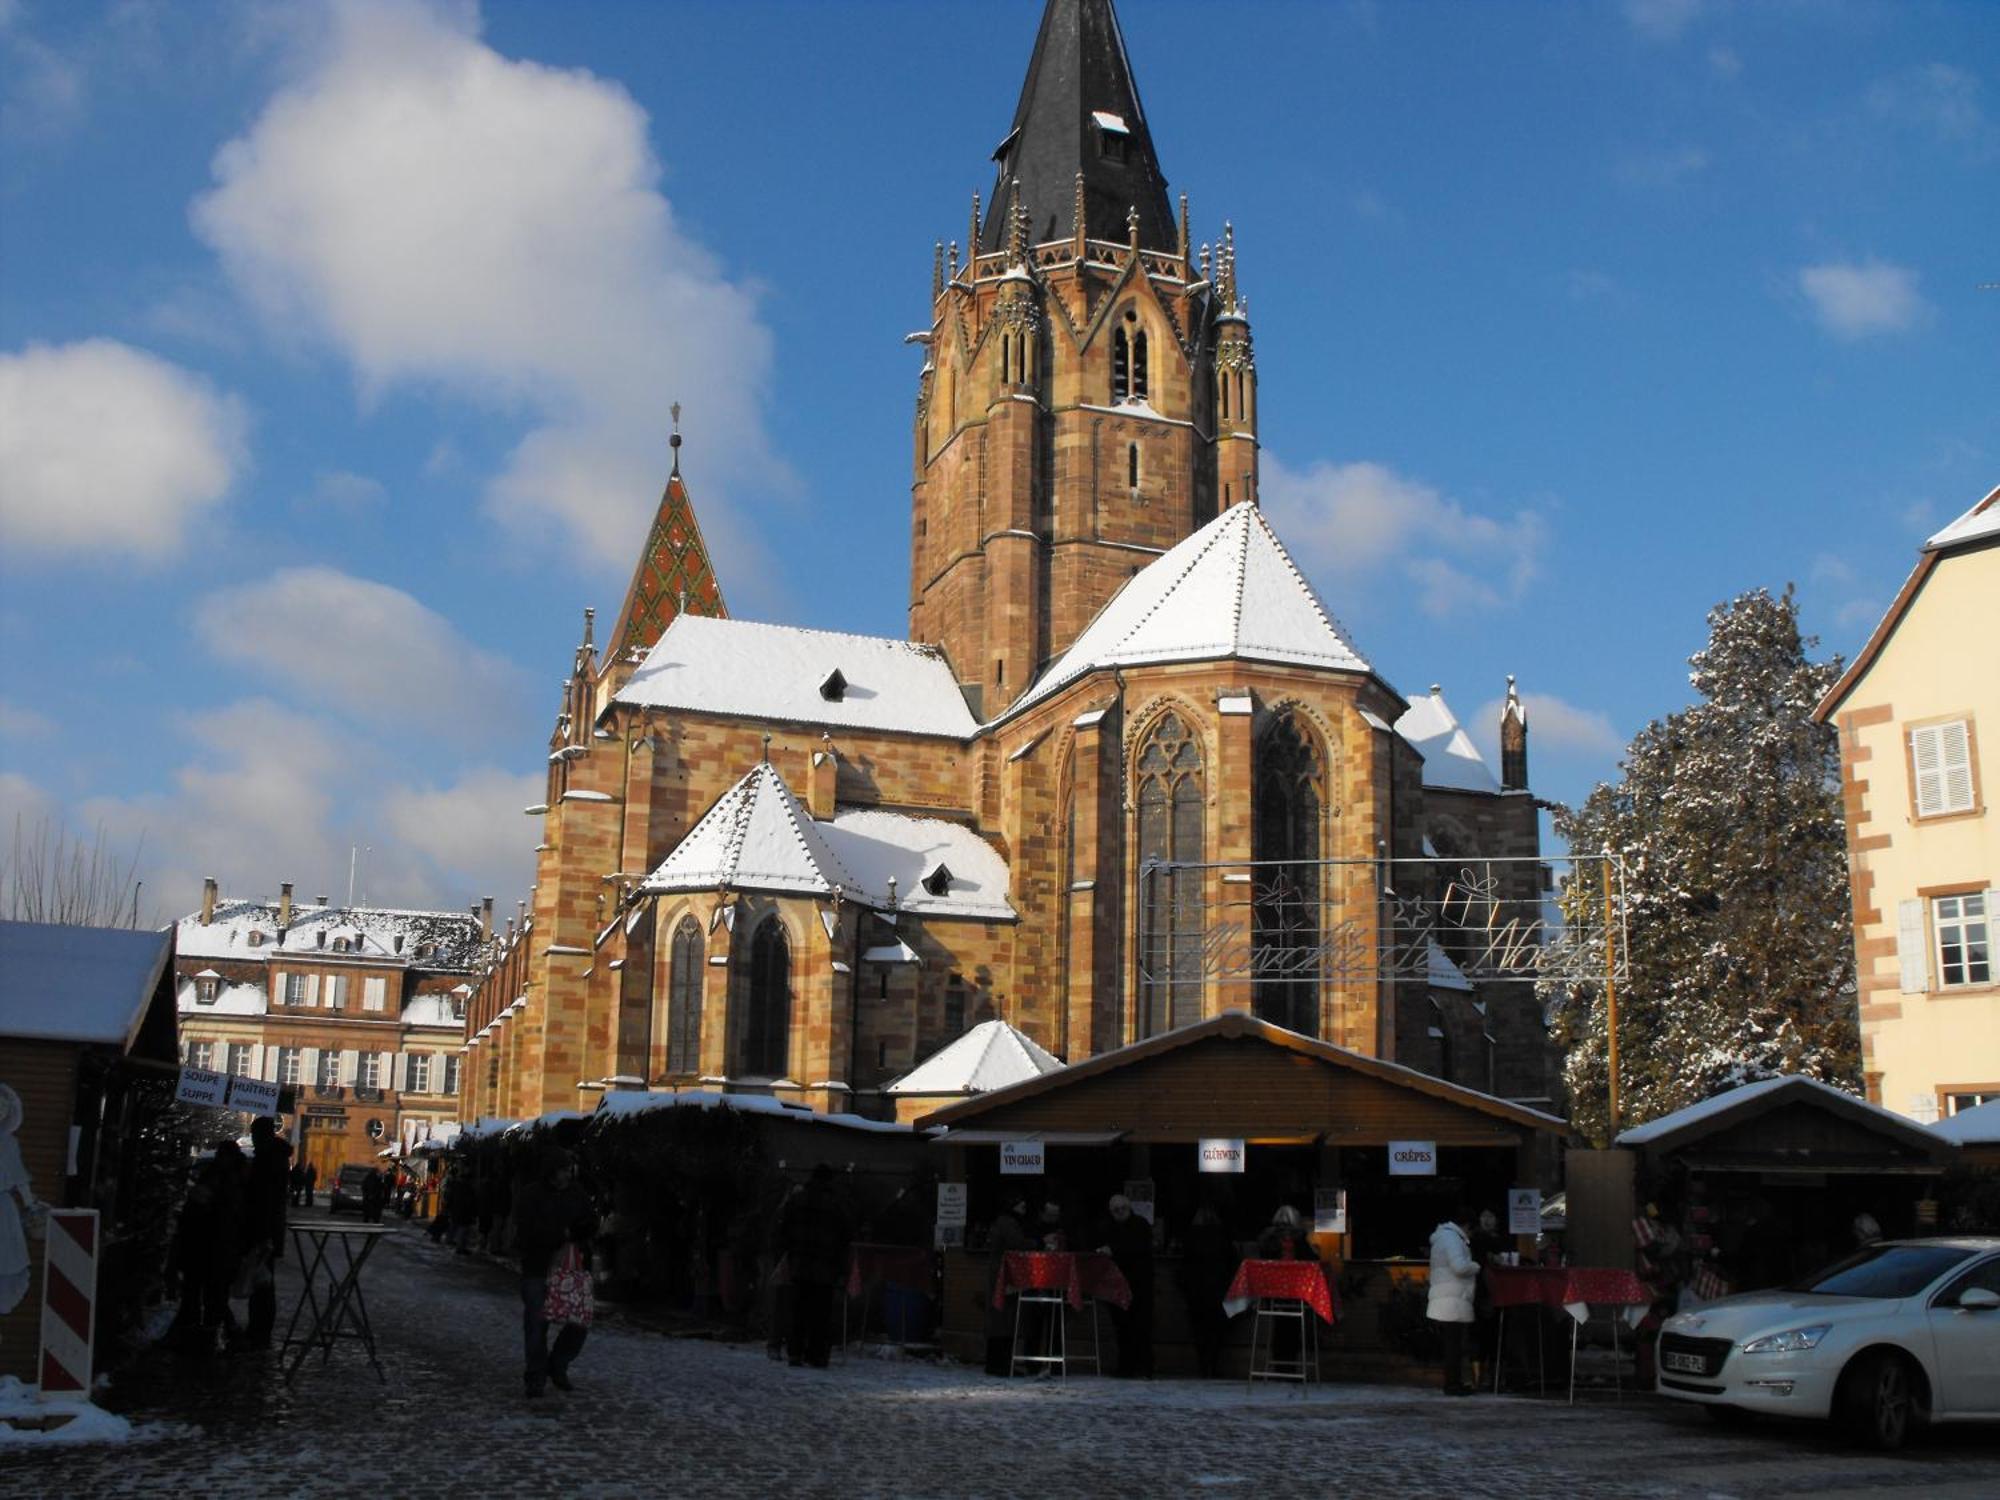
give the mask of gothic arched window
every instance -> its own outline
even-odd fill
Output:
[[[786,1073],[789,1051],[789,1027],[792,1004],[789,947],[780,921],[774,916],[766,918],[753,935],[747,1011],[743,1032],[741,1072],[748,1076],[779,1077]]]
[[[1131,343],[1124,328],[1119,326],[1114,332],[1112,347],[1112,401],[1119,402],[1128,399],[1131,394],[1132,354]]]
[[[700,925],[691,916],[683,918],[673,936],[670,961],[666,1070],[669,1074],[687,1074],[699,1071],[699,1046],[705,955]]]
[[[1200,746],[1178,715],[1170,711],[1161,717],[1146,739],[1137,762],[1137,787],[1141,978],[1139,1034],[1152,1035],[1199,1020],[1202,989],[1202,910],[1203,870],[1180,868],[1203,860],[1204,797]]]
[[[1257,1016],[1306,1035],[1318,1036],[1321,923],[1320,903],[1321,767],[1310,737],[1292,713],[1277,715],[1259,737],[1254,760],[1252,849],[1255,866],[1253,941],[1254,1004]]]
[[[1132,394],[1137,400],[1146,401],[1149,393],[1149,368],[1146,333],[1141,329],[1133,335],[1131,350],[1131,384]]]

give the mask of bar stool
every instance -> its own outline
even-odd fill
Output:
[[[1247,1384],[1261,1379],[1299,1382],[1302,1390],[1305,1383],[1319,1379],[1316,1315],[1308,1303],[1300,1299],[1278,1298],[1260,1298],[1255,1307]],[[1277,1329],[1287,1323],[1296,1323],[1298,1330],[1298,1353],[1295,1359],[1279,1359],[1274,1354]]]
[[[1068,1361],[1065,1324],[1066,1298],[1064,1290],[1053,1288],[1024,1288],[1016,1294],[1016,1313],[1010,1375],[1020,1373],[1023,1366],[1045,1370],[1053,1366],[1056,1373],[1066,1379]],[[1030,1306],[1045,1308],[1041,1340],[1041,1352],[1022,1352],[1023,1312]]]

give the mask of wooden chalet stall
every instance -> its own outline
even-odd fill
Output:
[[[1034,1220],[1052,1203],[1070,1245],[1087,1249],[1100,1243],[1107,1200],[1117,1191],[1152,1207],[1157,1247],[1154,1267],[1155,1361],[1162,1373],[1190,1372],[1195,1366],[1178,1254],[1181,1234],[1203,1203],[1215,1208],[1238,1248],[1247,1250],[1284,1205],[1324,1228],[1344,1206],[1346,1230],[1313,1235],[1322,1258],[1335,1265],[1346,1315],[1326,1343],[1326,1373],[1384,1373],[1401,1363],[1398,1329],[1427,1274],[1428,1236],[1461,1197],[1504,1216],[1508,1188],[1537,1185],[1537,1137],[1567,1131],[1562,1120],[1237,1013],[1230,1012],[935,1112],[916,1123],[946,1129],[931,1147],[946,1154],[943,1180],[968,1184],[967,1247],[947,1252],[942,1337],[952,1353],[971,1358],[981,1346],[989,1265],[982,1246],[987,1225],[1015,1190],[1025,1190]],[[1001,1174],[1002,1146],[1039,1141],[1045,1169],[1040,1177]],[[1202,1171],[1204,1142],[1241,1142],[1240,1172]],[[1238,1325],[1234,1358],[1240,1369],[1247,1332]],[[1392,1172],[1392,1149],[1405,1160]]]
[[[1889,1238],[1927,1231],[1935,1226],[1938,1181],[1959,1159],[1959,1146],[1936,1131],[1809,1077],[1787,1076],[1750,1083],[1621,1133],[1615,1144],[1635,1153],[1636,1205],[1618,1208],[1628,1221],[1647,1202],[1658,1206],[1663,1222],[1679,1226],[1695,1255],[1712,1259],[1733,1291],[1781,1284],[1829,1263],[1853,1247],[1855,1217],[1870,1215]]]
[[[99,1209],[105,1245],[99,1275],[100,1306],[116,1304],[132,1280],[151,1269],[131,1262],[161,1249],[126,1241],[119,1229],[140,1121],[148,1106],[136,1085],[141,1076],[170,1074],[178,1064],[172,968],[173,933],[0,921],[0,1080],[19,1097],[18,1118],[10,1100],[0,1114],[0,1130],[11,1134],[35,1201],[58,1207]],[[18,1301],[0,1313],[0,1374],[36,1380],[45,1240],[29,1235],[29,1281]],[[109,1318],[99,1317],[100,1338],[109,1331]]]

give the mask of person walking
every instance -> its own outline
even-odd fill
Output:
[[[1464,1396],[1472,1393],[1464,1378],[1463,1361],[1466,1330],[1475,1318],[1475,1288],[1479,1275],[1468,1232],[1472,1214],[1462,1205],[1435,1228],[1430,1244],[1430,1273],[1426,1316],[1436,1327],[1442,1346],[1444,1393],[1449,1396]]]
[[[787,1204],[781,1219],[780,1244],[790,1269],[793,1303],[787,1350],[788,1364],[826,1368],[830,1352],[830,1315],[834,1289],[845,1273],[850,1237],[847,1215],[833,1188],[831,1167],[824,1163],[815,1166],[804,1190]]]
[[[317,1165],[309,1160],[305,1165],[303,1179],[304,1200],[303,1207],[310,1208],[314,1206],[316,1186],[318,1177]]]
[[[277,1132],[275,1119],[261,1115],[251,1122],[253,1150],[247,1176],[244,1215],[244,1254],[249,1263],[246,1327],[238,1348],[258,1350],[269,1348],[277,1310],[274,1266],[284,1255],[291,1147]]]
[[[1206,1201],[1199,1206],[1182,1237],[1181,1284],[1189,1316],[1199,1375],[1213,1379],[1221,1373],[1221,1350],[1227,1325],[1221,1304],[1236,1268],[1237,1259],[1234,1247],[1215,1207]]]
[[[1030,1250],[1034,1243],[1027,1230],[1028,1205],[1024,1196],[1016,1194],[993,1220],[988,1231],[987,1248],[990,1268],[983,1301],[986,1333],[985,1374],[1007,1378],[1011,1373],[1013,1326],[1011,1312],[1003,1298],[999,1306],[994,1306],[994,1295],[1000,1284],[1006,1254]]]
[[[520,1259],[525,1395],[540,1398],[546,1383],[566,1392],[573,1388],[567,1372],[586,1341],[587,1329],[581,1323],[565,1322],[550,1348],[547,1309],[550,1275],[559,1254],[572,1246],[582,1253],[585,1266],[595,1221],[589,1194],[577,1183],[574,1160],[567,1151],[551,1146],[542,1158],[540,1176],[525,1184],[514,1200],[514,1220]]]
[[[291,1206],[304,1206],[303,1199],[305,1188],[305,1172],[302,1164],[295,1162],[291,1166],[288,1176],[289,1201]]]
[[[381,1224],[384,1205],[387,1195],[387,1186],[381,1171],[377,1168],[370,1170],[363,1180],[361,1190],[363,1223]]]

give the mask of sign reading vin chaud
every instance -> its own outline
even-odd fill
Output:
[[[1437,1176],[1437,1153],[1434,1141],[1401,1140],[1388,1142],[1389,1176]]]

